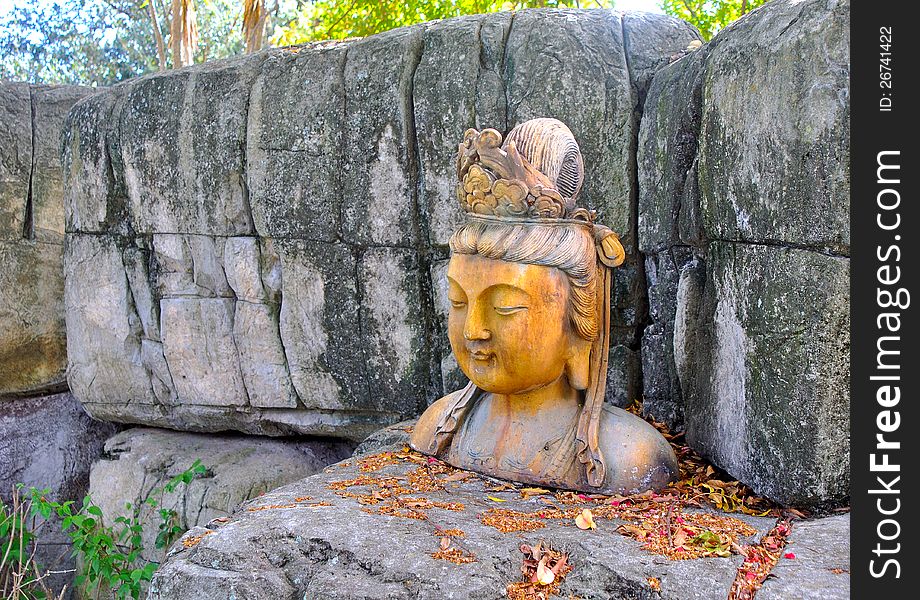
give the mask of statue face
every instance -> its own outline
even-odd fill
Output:
[[[451,304],[448,326],[449,339],[460,368],[475,385],[489,393],[514,394],[536,389],[553,382],[561,376],[572,353],[573,340],[567,317],[569,285],[566,275],[557,268],[488,259],[477,255],[454,254],[448,266],[449,297]]]

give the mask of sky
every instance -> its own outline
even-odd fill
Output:
[[[638,10],[650,12],[661,13],[662,11],[658,6],[659,0],[615,0],[615,7],[620,10]],[[46,2],[49,0],[0,0],[0,16],[4,15],[15,5],[29,4],[35,2]]]

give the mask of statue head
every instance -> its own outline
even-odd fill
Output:
[[[596,253],[593,237],[587,227],[574,224],[521,226],[491,222],[474,221],[462,227],[450,240],[452,255],[447,274],[450,304],[448,332],[453,352],[462,370],[476,386],[488,392],[512,394],[551,383],[564,374],[575,389],[587,389],[590,351],[598,334]]]
[[[499,394],[520,394],[564,379],[567,386],[584,392],[584,405],[575,438],[580,462],[584,463],[589,480],[599,486],[604,476],[604,460],[597,444],[597,424],[605,390],[609,323],[609,268],[621,264],[625,255],[616,234],[594,222],[594,213],[576,206],[584,171],[580,150],[569,128],[555,119],[533,119],[513,129],[502,144],[502,135],[493,129],[467,131],[458,152],[458,199],[470,218],[450,239],[452,255],[448,270],[450,308],[448,330],[451,347],[463,372],[471,380],[470,395],[478,390]],[[451,420],[446,418],[439,434],[450,434]]]

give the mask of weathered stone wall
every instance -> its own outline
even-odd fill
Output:
[[[62,500],[80,500],[88,490],[90,465],[102,452],[105,439],[119,430],[117,425],[92,420],[71,393],[52,393],[66,390],[66,343],[63,298],[64,280],[62,266],[64,238],[63,183],[61,168],[61,128],[73,104],[95,90],[77,86],[36,85],[0,81],[0,440],[0,497],[8,502],[14,485],[47,489],[51,497]],[[72,585],[74,564],[68,537],[60,531],[58,519],[39,525],[36,559],[44,568],[54,571],[47,580],[55,591]]]
[[[0,82],[0,397],[33,395],[66,389],[66,348],[63,306],[62,246],[64,241],[63,186],[60,164],[60,131],[68,112],[76,101],[92,92],[91,88],[72,86],[53,86]]]
[[[444,334],[447,306],[443,280],[449,235],[463,218],[452,194],[454,148],[467,127],[508,129],[533,116],[555,116],[570,125],[586,157],[585,203],[622,236],[630,255],[616,276],[608,400],[618,405],[643,395],[647,413],[683,429],[699,451],[762,494],[793,505],[834,502],[847,496],[848,400],[848,2],[774,0],[733,25],[694,53],[685,51],[696,32],[670,17],[602,11],[532,11],[460,18],[396,30],[357,41],[281,49],[133,80],[82,101],[71,113],[64,135],[67,232],[65,259],[69,384],[91,414],[105,419],[195,431],[233,430],[267,435],[318,434],[359,439],[377,427],[419,412],[428,401],[463,384]]]
[[[628,266],[617,273],[609,401],[624,403],[639,394],[638,348],[645,311],[645,287],[637,243],[635,151],[642,97],[654,71],[698,37],[692,27],[667,17],[610,12],[535,10],[456,19],[400,29],[356,41],[277,50],[133,80],[87,99],[74,108],[65,132],[67,243],[65,273],[70,387],[92,415],[103,419],[199,431],[235,430],[270,435],[304,433],[360,438],[379,426],[419,412],[428,402],[460,385],[444,334],[445,303],[440,289],[449,236],[461,217],[454,195],[453,155],[466,127],[507,129],[531,117],[552,116],[567,122],[582,146],[587,172],[583,200],[622,236],[631,253]]]
[[[639,239],[648,278],[651,322],[642,339],[645,409],[660,418],[685,427],[690,444],[757,491],[787,504],[810,504],[842,500],[848,495],[849,475],[849,4],[848,0],[773,1],[718,34],[710,44],[660,71],[651,82],[639,143]]]

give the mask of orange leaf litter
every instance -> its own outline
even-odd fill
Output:
[[[760,543],[745,549],[745,560],[739,568],[730,590],[728,600],[752,600],[759,589],[778,561],[791,530],[791,523],[787,520],[782,520],[761,539]]]
[[[504,533],[539,530],[551,519],[571,523],[584,511],[587,503],[594,519],[618,519],[628,521],[617,529],[619,533],[643,541],[643,549],[676,560],[682,560],[747,552],[756,559],[759,550],[747,550],[738,544],[738,539],[756,534],[756,529],[738,519],[718,514],[684,513],[684,507],[708,505],[723,512],[739,512],[760,516],[780,516],[780,508],[767,500],[756,496],[749,488],[718,471],[683,443],[683,434],[671,434],[663,424],[650,420],[672,445],[679,459],[680,479],[660,494],[650,492],[629,496],[608,496],[567,491],[550,492],[539,488],[527,488],[520,492],[523,499],[537,497],[548,505],[545,509],[529,512],[492,507],[479,515],[481,522]],[[360,476],[353,479],[332,482],[327,486],[341,497],[352,498],[365,505],[381,505],[375,509],[363,508],[365,512],[422,520],[427,520],[426,509],[465,510],[462,504],[431,501],[423,498],[402,498],[407,494],[444,490],[447,484],[479,476],[455,468],[442,461],[417,453],[406,446],[399,452],[385,452],[361,458],[357,463],[362,473],[376,472],[388,466],[406,462],[416,464],[416,468],[403,476]],[[509,585],[508,594],[512,600],[548,597],[563,579],[558,576],[552,585],[544,586],[538,582],[519,582]],[[435,558],[464,564],[472,554],[450,546],[431,554]],[[634,403],[628,410],[640,415],[642,406]],[[656,578],[649,578],[649,586],[653,589],[661,585]],[[513,485],[507,484],[497,490],[520,490]],[[348,491],[353,487],[369,488],[363,493]],[[773,560],[762,577],[769,573]],[[744,600],[743,595],[731,600]],[[753,565],[768,563],[755,561]]]
[[[182,544],[184,548],[190,548],[195,546],[200,543],[203,538],[215,532],[208,530],[199,535],[189,537],[182,540]]]

